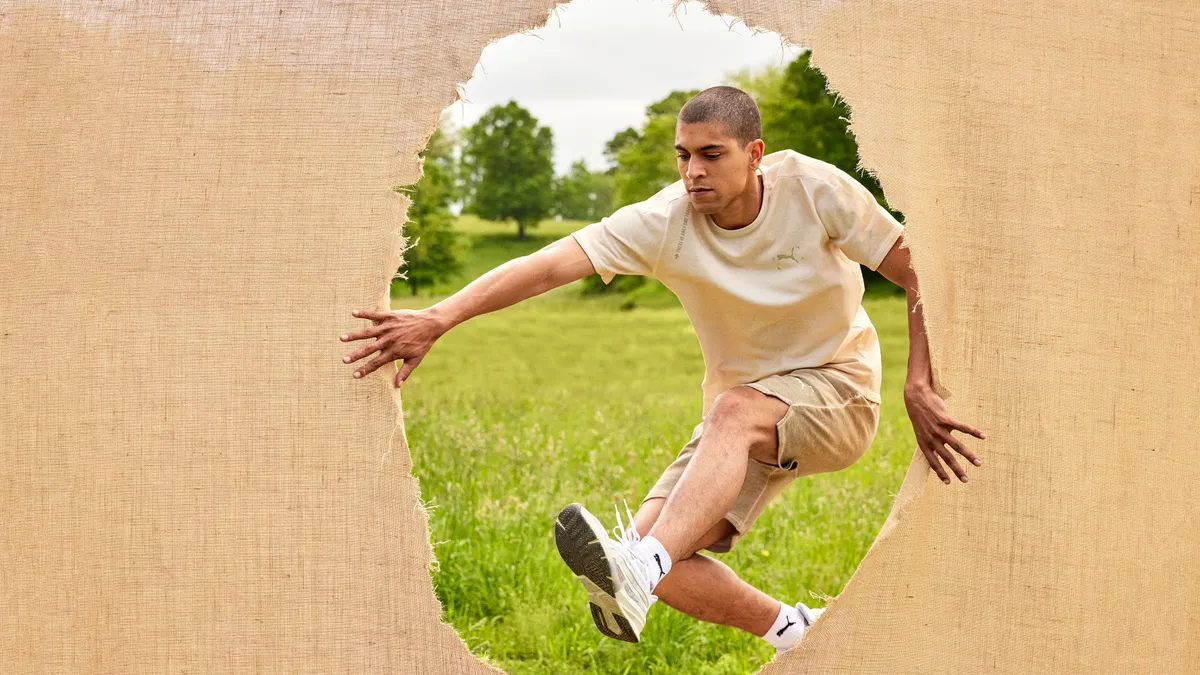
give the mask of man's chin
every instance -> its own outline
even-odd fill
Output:
[[[689,199],[691,200],[694,210],[699,213],[710,214],[719,211],[721,207],[710,194],[701,194],[689,193]]]

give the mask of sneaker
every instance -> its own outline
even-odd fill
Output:
[[[645,625],[648,609],[658,598],[650,592],[651,582],[648,563],[632,548],[640,538],[627,505],[628,526],[623,526],[618,512],[615,531],[619,530],[618,539],[611,538],[598,519],[578,503],[572,503],[560,511],[555,527],[556,543],[559,553],[570,569],[580,580],[588,594],[591,611],[595,624],[603,635],[636,644]]]
[[[811,609],[802,603],[797,603],[796,607],[802,618],[805,624],[804,631],[806,633],[808,629],[824,612],[826,608],[819,608]],[[786,649],[778,649],[776,651],[778,655],[788,650]],[[803,632],[800,639],[803,640]]]

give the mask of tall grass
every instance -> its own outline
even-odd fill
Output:
[[[763,640],[730,628],[701,623],[659,603],[652,608],[642,642],[636,646],[602,637],[593,625],[583,589],[558,557],[553,540],[554,517],[563,505],[579,500],[611,526],[613,505],[627,499],[632,510],[689,437],[700,416],[703,367],[698,343],[683,311],[676,307],[619,311],[612,299],[581,299],[566,287],[513,307],[466,322],[443,337],[405,385],[402,396],[415,473],[428,504],[437,566],[433,579],[447,619],[473,650],[513,674],[628,673],[746,673],[755,671],[775,653]],[[882,420],[873,448],[848,471],[797,479],[772,503],[733,552],[721,556],[740,576],[781,600],[818,605],[841,590],[883,523],[915,447],[901,395],[908,351],[904,298],[870,297],[864,302],[882,338],[884,366]],[[437,298],[397,298],[393,306],[425,306]]]

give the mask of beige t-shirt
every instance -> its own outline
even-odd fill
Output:
[[[880,403],[881,359],[877,333],[861,303],[864,285],[859,263],[876,270],[904,229],[859,182],[833,165],[788,149],[765,155],[759,166],[764,188],[763,206],[753,223],[734,230],[721,229],[705,214],[695,213],[682,180],[673,183],[645,201],[620,208],[612,214],[573,233],[606,285],[617,274],[656,277],[678,296],[697,333],[706,369],[702,384],[704,416],[717,396],[728,388],[800,368],[829,367],[845,375],[869,399]]]

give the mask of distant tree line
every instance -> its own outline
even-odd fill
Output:
[[[423,152],[424,172],[416,187],[404,189],[414,200],[406,230],[410,240],[420,240],[405,252],[406,269],[401,271],[412,292],[458,273],[460,252],[452,226],[451,206],[487,220],[514,223],[519,240],[542,220],[555,217],[595,222],[624,205],[641,201],[679,179],[674,147],[675,121],[680,108],[700,90],[674,91],[648,106],[640,128],[629,127],[615,134],[603,148],[608,168],[594,172],[581,160],[574,162],[566,174],[553,174],[553,132],[515,101],[493,107],[467,129],[454,129],[443,119]],[[726,82],[749,93],[760,107],[766,153],[789,149],[830,162],[857,178],[886,207],[881,188],[873,175],[858,170],[858,148],[845,120],[848,113],[843,103],[827,91],[825,77],[811,66],[808,51],[786,65],[741,71]],[[648,282],[642,277],[620,278],[607,288],[596,274],[584,281],[584,292],[626,292]],[[878,274],[863,268],[868,284],[878,281]]]

